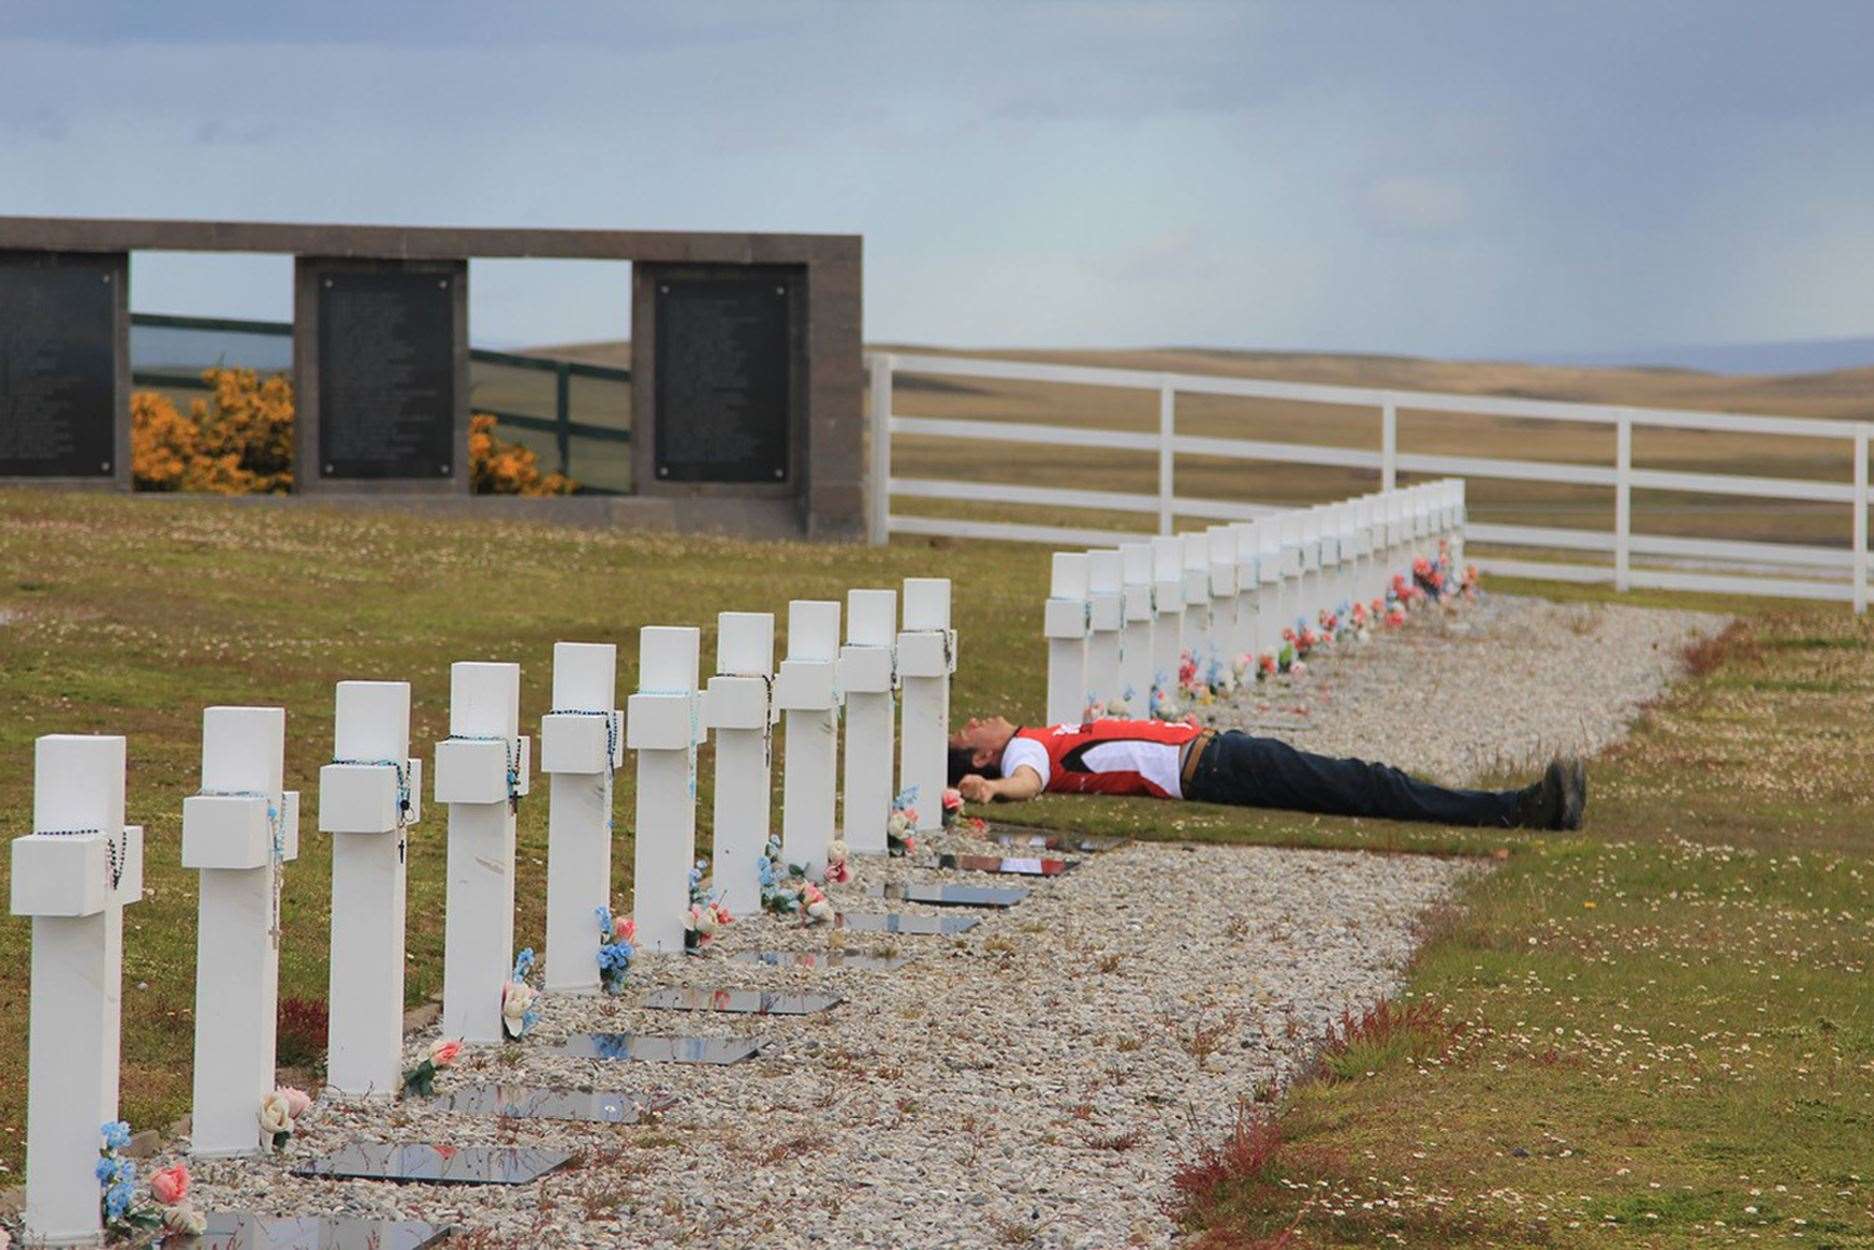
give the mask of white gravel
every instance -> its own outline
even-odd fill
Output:
[[[1450,859],[1139,844],[1092,857],[1061,879],[1029,882],[1032,897],[960,938],[845,939],[848,949],[890,949],[916,958],[895,972],[781,969],[726,960],[738,948],[825,949],[836,935],[766,917],[742,917],[704,957],[645,957],[621,999],[543,998],[544,1019],[523,1043],[481,1048],[438,1085],[488,1081],[672,1093],[681,1101],[655,1124],[617,1127],[431,1115],[419,1104],[315,1107],[282,1160],[196,1163],[197,1200],[206,1210],[258,1203],[277,1213],[341,1212],[448,1222],[489,1230],[487,1245],[594,1246],[736,1245],[1103,1246],[1166,1243],[1173,1229],[1161,1208],[1178,1157],[1227,1130],[1235,1102],[1294,1069],[1333,1018],[1392,989],[1412,945],[1412,919],[1470,869]],[[285,1176],[285,1163],[355,1140],[560,1145],[586,1150],[586,1165],[516,1189],[315,1182]],[[731,1068],[564,1059],[548,1052],[566,1034],[591,1029],[765,1037],[772,1044],[762,1057]],[[634,1005],[653,985],[835,989],[849,1001],[820,1017],[759,1018],[652,1011]],[[849,910],[886,910],[859,890],[878,879],[990,878],[867,860],[857,883],[834,891]],[[1201,1065],[1189,1045],[1198,1028],[1220,1029],[1218,1049]],[[428,1033],[410,1039],[411,1062],[427,1047]]]
[[[1558,604],[1532,598],[1488,594],[1449,613],[1435,607],[1417,612],[1403,629],[1376,633],[1366,644],[1342,642],[1313,662],[1307,675],[1246,689],[1232,700],[1197,709],[1206,722],[1278,737],[1310,751],[1380,760],[1450,784],[1466,784],[1503,771],[1535,771],[1558,751],[1590,755],[1623,737],[1639,712],[1683,672],[1682,649],[1693,638],[1718,634],[1730,619],[1719,615],[1610,605]]]

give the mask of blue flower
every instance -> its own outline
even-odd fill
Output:
[[[118,1168],[116,1159],[108,1156],[101,1156],[94,1166],[94,1175],[101,1186],[108,1186],[115,1178]]]
[[[105,1147],[111,1149],[118,1149],[128,1145],[130,1138],[130,1133],[127,1123],[120,1121],[114,1121],[103,1124],[101,1130]]]
[[[535,955],[532,948],[524,948],[516,957],[513,974],[511,981],[522,982],[532,968],[535,962]]]
[[[615,926],[614,918],[609,906],[599,906],[595,911],[601,934],[608,940],[613,933]]]
[[[107,1217],[112,1220],[121,1219],[128,1210],[134,1195],[133,1185],[128,1181],[123,1181],[110,1187],[105,1193],[105,1204]]]

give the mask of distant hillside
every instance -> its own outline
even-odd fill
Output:
[[[958,349],[893,343],[867,345],[871,349],[1259,378],[1271,380],[1507,396],[1814,417],[1874,419],[1874,366],[1811,373],[1736,374],[1644,366],[1605,367],[1477,361],[1448,361],[1396,356],[1187,348],[1094,349]],[[627,366],[631,354],[628,340],[559,345],[532,349],[539,354],[570,357],[601,364]]]
[[[1679,368],[1730,374],[1808,374],[1874,366],[1874,337],[1776,341],[1772,342],[1658,347],[1616,352],[1558,354],[1537,354],[1529,357],[1533,362],[1594,367],[1622,366]]]

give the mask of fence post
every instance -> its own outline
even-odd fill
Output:
[[[1616,473],[1615,589],[1624,593],[1629,587],[1629,546],[1631,523],[1631,417],[1622,414],[1617,423]]]
[[[571,408],[570,391],[571,371],[569,363],[561,362],[556,366],[556,439],[560,474],[570,476],[570,433]]]
[[[1868,475],[1869,434],[1867,425],[1859,425],[1856,430],[1853,442],[1854,465],[1853,572],[1853,609],[1856,614],[1864,613],[1867,606],[1868,574],[1867,561],[1868,513],[1869,496]]]
[[[870,408],[869,415],[871,448],[869,541],[871,545],[883,545],[888,542],[891,459],[890,445],[893,371],[896,359],[888,354],[880,353],[872,356],[870,367]]]
[[[1383,403],[1381,409],[1381,455],[1382,459],[1380,488],[1386,492],[1396,488],[1397,434],[1396,406],[1390,395]]]
[[[1173,441],[1175,430],[1175,388],[1167,377],[1161,382],[1159,390],[1159,428],[1158,533],[1169,536],[1173,531],[1174,460]]]

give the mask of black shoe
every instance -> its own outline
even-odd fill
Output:
[[[1567,786],[1567,772],[1565,762],[1558,756],[1549,765],[1540,781],[1522,791],[1518,799],[1515,817],[1515,827],[1552,830],[1561,828],[1565,815],[1565,793]]]
[[[1568,831],[1580,830],[1587,798],[1587,779],[1585,762],[1576,757],[1568,757],[1561,761],[1564,771],[1562,794],[1562,811],[1557,828]]]

